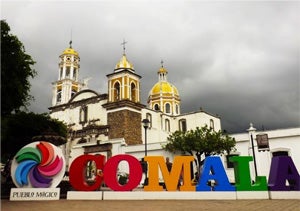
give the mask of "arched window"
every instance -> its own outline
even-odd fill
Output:
[[[272,152],[272,156],[274,157],[279,156],[289,156],[288,151],[275,151],[277,152]]]
[[[77,71],[76,70],[78,69],[74,68],[73,71],[73,80],[76,80],[77,76]]]
[[[72,89],[71,93],[71,97],[72,97],[78,92],[74,89]]]
[[[83,106],[82,108],[81,106],[80,113],[80,120],[79,118],[80,122],[81,123],[86,123],[88,120],[88,107],[87,106]]]
[[[119,82],[116,82],[114,85],[114,101],[116,101],[120,100],[120,93],[121,95],[120,90],[120,86]]]
[[[165,105],[165,113],[171,113],[170,110],[170,105],[171,104],[167,103]]]
[[[147,118],[150,122],[149,128],[150,127],[151,129],[152,125],[152,115],[149,113],[146,114],[146,120]]]
[[[131,89],[130,98],[132,101],[136,102],[136,87],[134,83],[131,83]]]
[[[159,105],[157,104],[154,105],[154,110],[159,111],[160,109],[159,110]]]
[[[66,78],[70,78],[70,67],[66,67]]]
[[[78,141],[78,145],[79,144],[87,143],[87,140],[83,138],[82,138]]]
[[[278,149],[271,150],[273,151],[271,152],[273,157],[280,156],[289,156],[289,149],[285,148],[282,148]]]
[[[61,101],[62,94],[61,96],[62,92],[63,91],[59,90],[57,92],[57,100],[56,98],[57,103],[60,103]]]
[[[59,79],[61,80],[63,76],[63,68],[61,68],[60,71],[60,78]]]
[[[231,162],[229,161],[230,157],[237,156],[241,155],[239,154],[241,153],[235,152],[232,154],[227,154],[226,156],[226,160],[227,168],[234,168],[234,166],[233,162]]]
[[[179,107],[177,103],[176,106],[176,114],[179,114]]]
[[[214,130],[214,120],[212,119],[210,119],[210,128]]]
[[[186,119],[180,119],[179,122],[179,130],[182,131],[187,131],[187,126]]]
[[[165,130],[168,132],[170,132],[170,120],[169,119],[165,119]]]

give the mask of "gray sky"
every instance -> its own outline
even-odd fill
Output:
[[[102,93],[107,93],[107,74],[111,73],[122,55],[121,43],[124,39],[128,42],[126,46],[126,54],[129,61],[133,63],[136,73],[142,76],[141,84],[142,103],[146,104],[148,93],[158,79],[157,72],[163,59],[165,68],[169,71],[168,80],[178,88],[182,101],[182,113],[194,111],[201,107],[207,112],[221,115],[222,128],[230,132],[242,132],[249,128],[249,123],[253,122],[256,128],[274,129],[300,126],[300,2],[294,1],[252,2],[238,1],[185,1],[179,0],[141,1],[112,0],[108,1],[1,1],[1,19],[6,19],[11,28],[11,32],[16,35],[24,45],[27,53],[37,62],[34,67],[38,74],[32,82],[31,94],[35,97],[35,101],[31,103],[30,110],[38,113],[47,112],[51,105],[52,93],[52,82],[58,78],[58,57],[68,45],[72,32],[73,48],[79,52],[81,60],[80,79],[92,77],[88,87]]]

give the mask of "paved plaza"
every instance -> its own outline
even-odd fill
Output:
[[[132,211],[169,211],[200,210],[212,210],[227,211],[237,210],[242,211],[261,210],[266,211],[270,210],[275,211],[275,210],[288,211],[300,211],[300,200],[146,200],[132,201],[134,200],[126,201],[102,201],[104,200],[93,201],[67,200],[63,199],[64,200],[52,201],[17,201],[1,200],[1,210],[6,211],[20,211],[18,210],[27,211],[52,211],[56,210],[71,211],[81,210],[80,211],[98,210],[109,211],[113,210]]]

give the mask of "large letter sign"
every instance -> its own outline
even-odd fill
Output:
[[[265,191],[269,188],[267,188],[267,184],[266,177],[264,176],[258,176],[255,178],[255,182],[252,186],[252,183],[250,175],[249,162],[253,160],[254,159],[250,156],[234,156],[229,158],[232,163],[233,161],[234,165],[235,179],[237,192],[238,191]]]
[[[176,191],[180,177],[182,177],[183,181],[183,185],[179,186],[181,191],[195,191],[195,186],[192,186],[191,182],[190,171],[190,163],[194,160],[193,156],[175,156],[174,162],[170,173],[168,170],[163,156],[146,156],[144,161],[147,161],[149,165],[148,171],[149,175],[148,185],[144,187],[144,191],[162,191],[163,187],[159,185],[159,180],[158,182],[159,174],[159,169],[160,167],[163,176],[167,191]]]
[[[199,191],[211,191],[211,187],[208,184],[208,182],[213,180],[215,181],[215,185],[214,190],[217,191],[235,191],[235,187],[230,184],[220,157],[215,156],[211,156],[205,158],[203,169],[199,182],[197,185],[196,190]]]
[[[112,190],[117,191],[129,191],[137,187],[142,177],[142,168],[140,162],[135,157],[128,155],[116,155],[108,160],[104,168],[104,180],[107,186],[111,188]],[[129,178],[128,183],[124,185],[120,185],[117,179],[116,175],[118,168],[118,166],[121,161],[127,161],[129,166]]]
[[[280,191],[295,190],[299,191],[300,189],[300,176],[290,156],[277,156],[272,158],[271,168],[269,174],[269,184],[270,190],[275,191]],[[286,181],[288,181],[290,186],[286,186]]]
[[[103,178],[98,175],[96,175],[95,182],[94,184],[90,185],[86,182],[85,176],[85,172],[87,164],[90,161],[95,161],[97,170],[102,170],[104,166],[105,158],[103,155],[83,155],[78,157],[72,162],[72,163],[70,167],[69,178],[70,178],[70,182],[73,188],[77,190],[84,191],[91,191],[95,190],[100,187],[102,182]]]
[[[159,182],[160,173],[164,182],[166,191],[202,191],[268,191],[268,187],[270,191],[300,191],[300,176],[296,167],[291,157],[287,156],[277,156],[272,158],[268,184],[266,176],[256,176],[253,182],[251,178],[249,163],[254,159],[250,156],[235,156],[228,158],[234,165],[235,186],[230,183],[225,170],[220,156],[209,156],[205,158],[204,164],[199,179],[198,184],[192,184],[191,165],[194,160],[194,156],[175,156],[173,162],[172,168],[168,170],[167,165],[163,156],[146,156],[144,158],[148,182],[144,187],[144,191],[164,191],[163,187]],[[13,181],[17,187],[11,189],[10,200],[55,200],[59,199],[60,188],[54,188],[60,183],[65,173],[65,161],[61,149],[45,141],[40,141],[29,144],[19,150],[12,161],[11,168],[11,174]],[[140,161],[134,156],[127,154],[121,154],[110,157],[106,162],[106,156],[100,155],[85,154],[75,158],[70,167],[69,172],[69,180],[73,189],[77,191],[94,191],[99,190],[103,181],[112,191],[131,191],[136,188],[142,181],[143,169]],[[94,162],[96,166],[96,172],[92,181],[87,181],[86,177],[87,167],[89,162]],[[119,171],[128,175],[127,181],[123,183],[118,177]],[[290,193],[297,198],[299,193]]]

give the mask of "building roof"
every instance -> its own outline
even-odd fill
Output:
[[[74,48],[68,47],[70,48],[66,48],[63,52],[62,55],[64,55],[69,54],[79,56],[78,52],[73,49]]]
[[[149,95],[164,94],[168,93],[174,95],[172,94],[176,95],[179,95],[179,93],[176,87],[170,83],[166,81],[160,81],[158,82],[154,85],[150,91]]]
[[[122,69],[130,69],[134,71],[134,68],[131,62],[128,61],[126,56],[124,53],[123,55],[119,62],[116,64],[115,69],[115,70]]]

